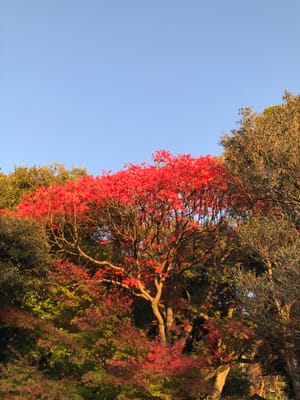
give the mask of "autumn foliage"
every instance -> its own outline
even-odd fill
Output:
[[[221,139],[225,150],[222,158],[170,154],[164,150],[155,152],[151,163],[129,164],[117,172],[105,172],[98,176],[91,176],[81,169],[68,170],[56,164],[49,167],[17,168],[9,175],[1,174],[0,221],[0,397],[10,400],[131,400],[152,400],[245,399],[254,394],[275,400],[300,399],[299,360],[299,295],[300,285],[299,192],[299,135],[300,97],[285,93],[284,104],[268,108],[258,115],[248,108],[242,109],[240,127]]]
[[[116,173],[107,173],[97,177],[85,176],[77,181],[71,181],[64,185],[53,185],[48,188],[42,187],[33,193],[25,195],[23,201],[19,204],[17,214],[22,217],[35,217],[43,222],[56,249],[64,252],[71,257],[77,255],[81,260],[96,268],[96,276],[100,282],[110,282],[128,289],[135,295],[142,297],[151,304],[153,313],[158,322],[159,332],[162,342],[167,342],[173,322],[174,304],[171,300],[174,284],[183,272],[190,269],[201,260],[205,263],[214,246],[216,230],[221,223],[228,207],[226,176],[222,162],[209,156],[194,158],[188,155],[173,156],[165,151],[157,151],[153,157],[153,164],[129,165],[123,170]],[[171,286],[167,283],[175,279]]]

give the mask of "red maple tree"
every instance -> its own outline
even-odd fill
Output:
[[[150,303],[154,315],[157,321],[160,339],[163,344],[169,342],[176,306],[176,292],[183,273],[209,258],[215,243],[215,234],[226,212],[228,205],[226,175],[223,163],[219,160],[210,156],[202,157],[193,157],[189,155],[172,155],[166,151],[157,151],[153,157],[153,164],[128,165],[121,171],[114,173],[106,173],[98,177],[86,176],[76,182],[71,181],[64,185],[53,185],[48,188],[40,188],[31,194],[27,194],[19,205],[17,215],[24,217],[34,217],[43,221],[56,248],[64,251],[71,256],[79,256],[97,271],[93,277],[101,282],[108,282],[127,288],[135,295],[143,298]]]

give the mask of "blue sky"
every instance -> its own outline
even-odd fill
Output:
[[[17,165],[47,165],[57,160],[69,168],[73,165],[86,167],[90,173],[99,174],[103,170],[119,170],[128,162],[150,161],[152,153],[157,149],[168,149],[173,153],[208,154],[219,155],[223,149],[217,144],[222,134],[236,127],[239,108],[251,105],[257,112],[270,105],[280,103],[285,89],[295,94],[300,93],[300,4],[299,0],[111,0],[0,0],[0,130],[1,134],[0,165],[2,172],[9,173]]]

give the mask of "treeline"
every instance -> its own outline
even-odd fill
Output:
[[[240,127],[221,139],[225,151],[221,157],[193,157],[189,155],[173,155],[166,151],[156,151],[151,164],[129,165],[121,171],[94,177],[82,168],[67,169],[59,164],[43,167],[17,167],[8,175],[0,174],[0,371],[0,398],[8,400],[177,400],[265,398],[269,400],[300,399],[300,121],[300,97],[286,93],[282,104],[268,108],[258,114],[247,108],[241,111]]]

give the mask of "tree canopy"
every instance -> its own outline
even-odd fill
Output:
[[[285,93],[283,104],[270,107],[259,114],[248,108],[242,109],[240,126],[220,140],[225,149],[222,157],[174,155],[165,150],[154,152],[152,163],[128,164],[118,172],[92,176],[81,168],[68,169],[56,163],[48,167],[16,167],[13,173],[0,176],[1,191],[0,200],[0,344],[0,397],[5,399],[88,400],[150,400],[249,399],[251,395],[277,400],[300,399],[300,343],[299,339],[300,241],[300,130],[300,97]]]

